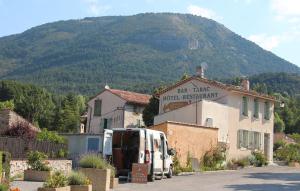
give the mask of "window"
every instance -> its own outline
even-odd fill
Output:
[[[99,138],[88,138],[88,151],[98,152],[99,150],[99,140],[100,142]]]
[[[265,102],[265,108],[264,115],[264,119],[269,120],[270,118],[270,103],[269,102]]]
[[[242,113],[244,116],[248,116],[248,98],[244,96],[242,100]]]
[[[238,148],[243,148],[253,150],[258,149],[256,150],[260,150],[261,140],[261,133],[252,131],[243,130],[239,130],[237,139],[238,138],[237,142],[238,144]]]
[[[108,119],[104,118],[104,122],[103,129],[107,129],[108,125]]]
[[[254,99],[254,112],[253,117],[258,118],[259,116],[259,104],[258,99]]]
[[[102,100],[95,100],[94,105],[94,116],[101,116],[101,112]]]

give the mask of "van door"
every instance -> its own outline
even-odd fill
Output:
[[[145,132],[147,131],[143,130],[140,130],[140,138],[139,145],[140,143],[139,148],[139,154],[138,163],[144,163],[145,158],[146,142],[146,134]]]
[[[155,132],[154,137],[154,172],[162,172],[163,168],[163,142],[161,141],[160,134],[158,133],[156,134]]]
[[[112,141],[113,131],[109,129],[105,129],[104,131],[103,140],[103,158],[108,159],[112,156]]]

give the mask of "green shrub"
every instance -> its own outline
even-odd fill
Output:
[[[176,176],[177,175],[182,172],[182,167],[181,169],[180,163],[178,158],[177,153],[176,153],[173,158],[173,172]]]
[[[68,151],[64,149],[61,149],[57,152],[56,157],[59,158],[66,158],[68,155]]]
[[[228,162],[226,166],[228,170],[229,169],[238,169],[236,168],[241,167],[243,168],[250,165],[250,163],[249,158],[242,158],[237,160],[235,159],[234,159]]]
[[[68,181],[69,185],[89,185],[91,182],[89,180],[83,173],[79,172],[72,172],[68,178]]]
[[[280,141],[275,142],[273,147],[273,151],[275,151],[281,148],[285,147],[286,143],[282,140],[278,140]]]
[[[27,162],[30,168],[30,169],[40,171],[48,171],[51,169],[45,164],[45,160],[48,158],[47,155],[41,152],[36,151],[32,151],[28,153],[28,160]]]
[[[300,134],[298,133],[294,133],[290,135],[288,135],[288,136],[295,140],[296,143],[300,143]]]
[[[278,160],[289,162],[300,162],[300,145],[298,144],[288,144],[283,147],[279,149],[276,150],[274,154],[275,158]]]
[[[58,171],[56,172],[47,179],[43,186],[43,187],[48,188],[56,188],[63,187],[68,185],[68,180],[66,176],[61,173],[61,172]]]
[[[44,128],[43,130],[42,128],[42,131],[38,133],[36,138],[38,139],[36,140],[43,141],[48,141],[50,142],[63,144],[66,143],[66,139],[62,136],[58,135],[56,132],[48,131],[48,130]]]
[[[9,188],[8,185],[4,184],[0,184],[0,191],[8,191]]]
[[[252,156],[249,157],[250,164],[256,166],[256,167],[260,167],[266,165],[267,165],[267,161],[266,158],[263,153],[259,152],[252,152]]]
[[[202,165],[202,170],[219,170],[224,169],[224,166],[222,165],[226,159],[226,149],[220,146],[219,146],[215,148],[214,148],[210,151],[206,152],[203,157],[201,167]]]

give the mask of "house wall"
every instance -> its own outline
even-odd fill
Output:
[[[124,119],[124,127],[127,128],[131,128],[138,127],[138,123],[141,125],[139,126],[144,126],[143,118],[142,117],[142,113],[145,107],[143,106],[135,105],[135,106],[131,104],[126,104],[125,108]]]
[[[166,134],[168,141],[169,148],[173,148],[176,150],[177,156],[179,160],[181,165],[186,165],[188,153],[189,153],[191,157],[199,162],[205,153],[210,150],[217,145],[218,141],[218,128],[210,128],[189,124],[180,123],[172,122],[166,122],[154,126],[150,129],[162,131]]]
[[[218,127],[218,141],[227,143],[229,147],[227,159],[236,158],[242,158],[250,155],[253,150],[238,147],[238,130],[246,130],[260,133],[260,151],[264,152],[270,162],[273,160],[273,136],[274,118],[273,114],[274,110],[274,102],[263,98],[250,95],[246,93],[229,91],[201,82],[197,80],[191,80],[183,84],[160,95],[159,115],[155,117],[154,124],[158,124],[167,121],[173,121],[186,123],[190,123],[202,126],[207,126],[207,118],[213,118],[213,127]],[[264,104],[267,100],[271,105],[271,117],[268,121],[264,119]],[[246,118],[242,113],[242,100],[244,95],[248,98],[248,115]],[[254,99],[257,98],[259,103],[259,118],[253,118],[254,110]],[[268,135],[269,139],[264,139],[265,135]],[[198,103],[196,98],[202,98],[202,101],[198,100]],[[211,94],[216,96],[206,96]],[[196,92],[199,90],[203,90],[200,92]],[[188,97],[192,99],[184,99]]]
[[[124,106],[126,102],[124,100],[108,91],[104,91],[88,102],[87,124],[87,132],[90,133],[103,133],[103,126],[101,122],[101,120],[105,118],[110,119],[112,119],[111,127],[114,128],[119,127],[124,127]],[[102,100],[101,116],[94,116],[94,103],[96,99]]]
[[[34,130],[39,131],[39,128],[35,127],[34,125],[30,123],[25,119],[13,111],[6,109],[0,111],[0,134],[4,133],[5,131],[9,129],[10,126],[16,123],[28,123],[30,127]]]

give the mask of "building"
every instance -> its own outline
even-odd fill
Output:
[[[107,86],[103,91],[91,99],[88,103],[87,123],[86,128],[86,133],[103,133],[104,129],[123,128],[128,128],[139,127],[144,126],[142,117],[142,113],[146,105],[149,103],[150,95],[142,94],[133,92],[114,89],[111,89]]]
[[[274,124],[273,119],[274,103],[277,101],[271,96],[260,94],[249,89],[250,84],[248,80],[243,80],[241,86],[228,85],[215,81],[204,78],[201,68],[197,75],[181,81],[161,91],[158,96],[160,101],[159,108],[159,113],[154,120],[154,125],[157,126],[168,121],[199,125],[200,126],[218,128],[218,142],[226,144],[228,148],[227,159],[236,159],[245,157],[250,155],[251,151],[258,150],[263,152],[269,161],[272,161],[273,155],[273,128]]]

